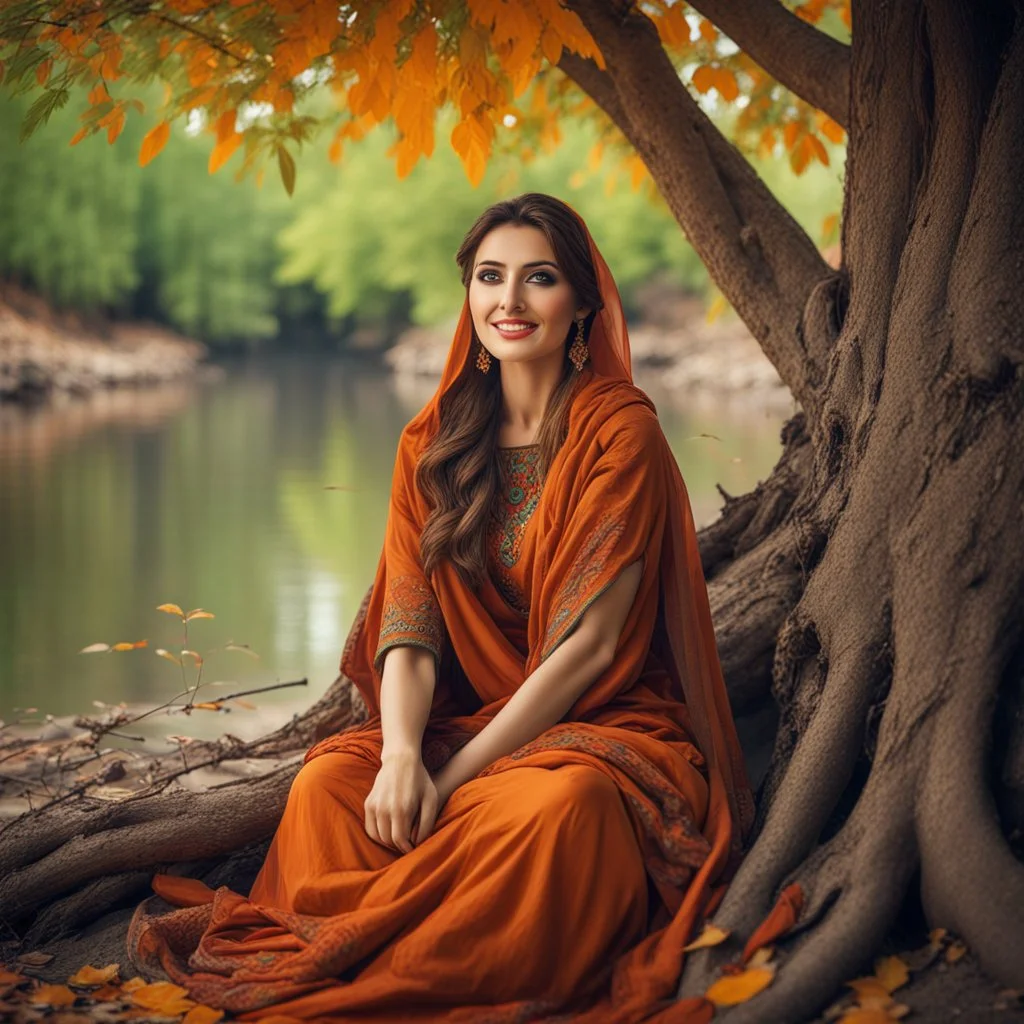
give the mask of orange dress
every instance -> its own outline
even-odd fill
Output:
[[[166,976],[189,989],[191,997],[249,1020],[520,1022],[553,1018],[598,1022],[706,1020],[707,1003],[674,1002],[686,944],[725,891],[752,817],[752,802],[719,665],[690,506],[679,471],[648,397],[631,384],[625,324],[608,268],[589,239],[605,302],[588,337],[593,367],[583,371],[572,400],[567,437],[540,487],[532,447],[501,450],[504,487],[489,534],[489,574],[471,591],[446,561],[428,577],[420,566],[418,541],[429,508],[414,479],[419,456],[437,428],[441,396],[471,367],[472,323],[466,303],[436,398],[404,429],[395,464],[385,543],[371,595],[342,657],[342,668],[369,705],[368,720],[308,749],[264,863],[248,896],[158,874],[152,887],[178,909],[162,914],[147,901],[137,909],[128,937],[129,957],[143,973]],[[377,845],[365,833],[363,804],[380,766],[379,702],[382,655],[394,645],[415,644],[435,652],[438,678],[421,751],[432,772],[492,720],[516,689],[571,632],[590,604],[637,559],[643,565],[640,585],[611,664],[558,723],[454,790],[429,837],[405,855]]]

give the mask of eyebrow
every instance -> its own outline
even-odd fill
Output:
[[[523,269],[531,268],[539,266],[550,266],[559,269],[557,264],[552,261],[544,260],[530,262],[523,264]],[[506,265],[500,261],[490,260],[482,260],[476,266],[496,266],[504,269]]]

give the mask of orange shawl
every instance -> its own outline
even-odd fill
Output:
[[[418,457],[438,429],[440,399],[468,366],[474,331],[466,300],[437,393],[403,431],[396,460],[384,547],[364,617],[355,625],[340,665],[368,703],[371,729],[379,724],[380,656],[390,643],[419,643],[440,653],[438,681],[424,746],[428,768],[437,768],[460,742],[482,729],[520,684],[570,632],[591,602],[632,562],[643,558],[642,582],[620,639],[614,664],[591,685],[563,720],[577,727],[562,726],[512,755],[518,759],[556,745],[567,753],[573,746],[611,761],[643,789],[635,751],[611,752],[596,726],[615,726],[674,739],[691,735],[705,760],[709,790],[699,870],[665,874],[666,840],[652,837],[645,850],[652,876],[674,917],[630,957],[631,989],[646,988],[650,998],[663,998],[681,968],[682,948],[698,920],[716,904],[735,868],[753,817],[753,801],[721,671],[693,519],[685,484],[648,397],[632,383],[628,334],[614,278],[588,231],[587,236],[604,304],[593,321],[588,341],[591,358],[571,406],[567,438],[547,475],[535,517],[536,541],[529,548],[533,559],[526,657],[506,638],[489,612],[491,582],[474,594],[447,562],[426,579],[419,559],[419,537],[429,509],[413,480]],[[335,736],[310,749],[305,760],[337,747]],[[648,788],[646,798],[666,807]],[[504,758],[482,774],[502,769]]]

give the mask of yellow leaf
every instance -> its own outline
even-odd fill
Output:
[[[742,971],[738,973],[721,977],[710,986],[705,994],[707,999],[717,1006],[731,1006],[745,1002],[770,985],[774,977],[774,970],[767,965]]]
[[[873,976],[855,979],[846,983],[848,987],[852,988],[856,994],[858,1002],[864,1004],[867,1000],[880,999],[886,1004],[891,1001],[890,993],[880,978]]]
[[[222,706],[221,702],[201,702],[193,705],[193,707],[206,710],[219,711]]]
[[[963,942],[957,940],[952,942],[946,950],[945,955],[945,959],[947,963],[954,963],[960,960],[967,952],[967,948]]]
[[[77,998],[76,994],[66,985],[45,984],[29,994],[29,1001],[34,1004],[47,1005],[55,1007],[73,1005]]]
[[[187,613],[186,617],[186,621],[190,621],[194,619],[211,619],[216,618],[214,614],[198,607]]]
[[[222,1019],[224,1015],[224,1011],[214,1009],[210,1007],[200,1004],[190,1009],[183,1019],[182,1024],[215,1024]]]
[[[170,124],[166,120],[157,125],[147,133],[143,140],[140,148],[139,165],[144,167],[159,154],[168,141],[170,133]],[[162,605],[157,609],[165,611],[178,606],[173,605]],[[175,614],[181,614],[180,608]]]
[[[891,1018],[886,1010],[878,1008],[870,1008],[856,1007],[846,1012],[840,1019],[840,1024],[891,1024]]]
[[[697,949],[709,947],[721,944],[730,935],[730,931],[725,929],[720,928],[710,923],[706,923],[704,929],[698,937],[682,948],[684,952],[689,952]]]
[[[68,984],[85,987],[106,985],[119,975],[119,964],[115,963],[102,968],[98,968],[88,965],[83,967],[68,979]]]
[[[79,651],[80,654],[109,652],[111,649],[110,645],[103,643],[95,643],[84,648]]]
[[[774,947],[770,945],[766,945],[758,948],[751,957],[748,962],[748,967],[758,967],[767,964],[771,959],[774,954]]]
[[[140,976],[136,976],[122,984],[121,990],[129,993],[141,988],[145,987],[149,984]]]
[[[148,640],[142,640],[144,641],[132,642],[121,642],[116,644],[111,648],[113,651],[120,652],[144,648],[148,646]]]
[[[723,294],[718,293],[711,302],[708,307],[706,315],[706,321],[711,324],[728,309],[729,305],[728,301]]]
[[[177,665],[181,664],[180,658],[165,649],[155,649],[156,656],[163,658],[172,662]]]
[[[906,963],[898,956],[890,956],[875,961],[875,975],[882,983],[886,989],[890,993],[905,985],[909,980],[909,969]]]
[[[189,994],[186,989],[168,982],[161,981],[136,987],[131,990],[131,998],[136,1005],[147,1009],[158,1010],[163,1009],[166,1004],[184,999]]]

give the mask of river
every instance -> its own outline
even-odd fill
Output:
[[[340,359],[283,355],[228,364],[220,381],[114,392],[34,409],[0,405],[0,719],[15,723],[99,711],[100,705],[170,701],[181,689],[182,672],[153,651],[181,646],[178,620],[154,609],[164,602],[207,609],[216,617],[191,623],[188,646],[203,653],[207,701],[231,692],[306,678],[307,686],[258,695],[225,711],[153,716],[141,732],[207,737],[226,731],[242,737],[258,736],[310,703],[332,683],[349,626],[376,568],[384,531],[391,471],[399,432],[430,394],[430,387],[399,385],[388,373]],[[662,423],[686,480],[698,527],[714,520],[722,501],[715,484],[736,495],[768,475],[779,455],[782,412],[739,413],[721,406],[695,411],[659,395],[656,378],[637,378],[654,396]],[[146,641],[149,647],[122,653],[79,655],[87,644]],[[222,648],[226,644],[248,645],[260,657]]]

